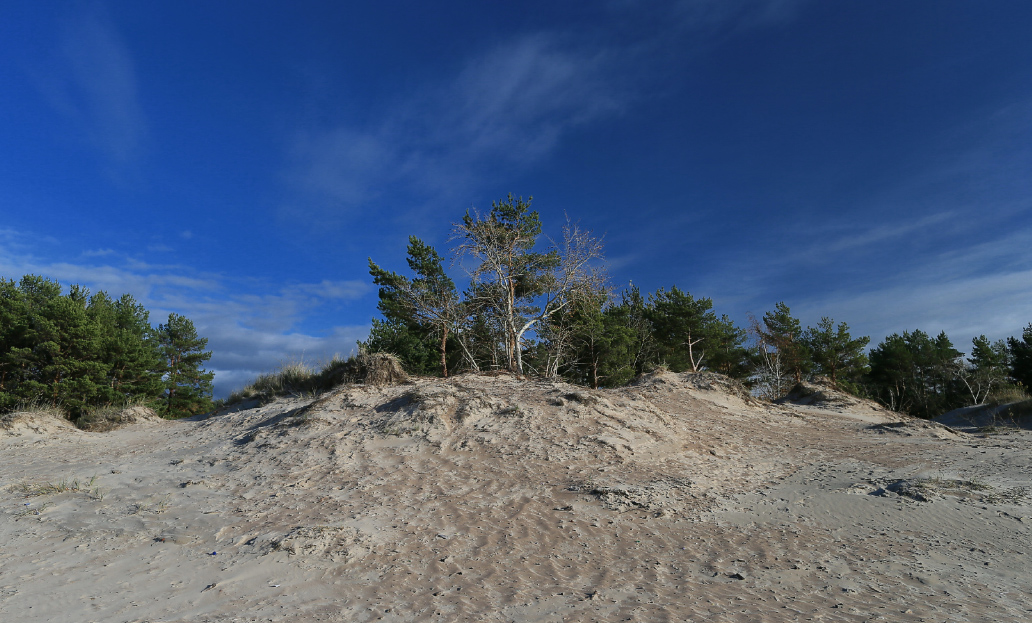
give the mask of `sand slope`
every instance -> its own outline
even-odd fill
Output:
[[[130,426],[105,434],[62,429],[0,437],[0,621],[451,621],[681,621],[880,620],[1023,621],[1032,617],[1029,470],[1032,436],[1026,431],[976,437],[927,422],[910,422],[862,403],[762,405],[716,376],[666,374],[649,377],[632,387],[601,391],[507,377],[463,375],[447,381],[423,379],[392,387],[347,386],[313,399],[290,398],[193,421]]]

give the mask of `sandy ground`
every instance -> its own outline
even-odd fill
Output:
[[[979,437],[925,422],[910,422],[858,400],[830,400],[807,405],[762,405],[711,377],[667,373],[619,390],[591,391],[562,384],[469,375],[384,388],[349,386],[317,398],[293,398],[191,421],[139,422],[109,433],[89,433],[31,420],[0,434],[0,618],[4,621],[835,621],[1032,621],[1032,500],[1029,495],[1032,431],[1013,431]]]

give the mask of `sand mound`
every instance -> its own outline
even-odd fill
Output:
[[[688,506],[711,503],[713,487],[760,480],[768,476],[740,468],[732,459],[744,449],[722,440],[702,442],[695,415],[712,409],[721,402],[742,401],[723,377],[669,375],[646,387],[594,390],[546,380],[527,381],[508,375],[463,375],[448,380],[420,378],[401,386],[346,385],[312,402],[286,398],[256,409],[218,416],[208,421],[236,422],[237,444],[265,451],[291,453],[302,464],[323,456],[352,456],[359,447],[406,447],[412,451],[455,452],[501,463],[535,481],[543,477],[533,474],[545,464],[566,466],[570,476],[564,484],[598,499],[604,507],[648,510],[658,512],[684,512]],[[783,464],[772,451],[760,450],[766,465]],[[770,419],[773,415],[757,410],[751,417]],[[606,466],[620,465],[619,471],[610,474]]]
[[[813,406],[827,408],[833,408],[845,406],[853,406],[868,402],[862,399],[837,389],[829,383],[819,381],[799,382],[782,398],[776,401],[780,404],[790,403],[796,405]]]
[[[167,422],[156,414],[151,408],[143,406],[133,406],[122,408],[112,407],[100,408],[85,414],[78,419],[76,423],[80,429],[91,432],[108,432],[129,425],[146,424],[150,425]]]
[[[462,426],[469,427],[484,417],[512,415],[519,411],[504,400],[488,394],[480,388],[447,384],[424,384],[374,408],[375,415],[369,421],[372,428],[382,433],[397,435],[420,433],[428,435],[438,432],[452,430]]]
[[[1032,429],[1032,399],[1018,402],[999,405],[977,405],[954,410],[936,418],[936,422],[950,427],[964,429],[1017,428]]]
[[[123,409],[119,414],[120,422],[124,424],[148,424],[165,423],[167,421],[156,413],[153,409],[143,406],[136,406]]]
[[[758,407],[762,403],[752,396],[750,392],[741,382],[721,374],[708,371],[675,373],[663,370],[657,371],[640,376],[632,382],[632,386],[674,392],[685,392],[694,397],[728,408]]]
[[[908,437],[918,435],[929,436],[941,439],[956,439],[962,436],[961,432],[935,421],[911,418],[898,421],[881,423],[870,426],[868,430],[873,432],[893,434]]]
[[[815,380],[796,384],[785,397],[778,400],[777,404],[794,406],[841,414],[872,423],[893,422],[900,422],[906,419],[903,415],[890,410],[875,401],[858,397],[835,388],[828,380]]]
[[[19,436],[28,434],[43,436],[50,436],[58,434],[78,433],[79,431],[72,423],[68,421],[58,409],[34,409],[30,410],[13,412],[0,417],[0,432],[10,436]]]
[[[0,620],[39,621],[123,620],[397,621],[780,620],[1025,621],[1029,611],[1027,551],[1032,551],[1029,430],[936,439],[943,426],[922,422],[854,421],[823,407],[757,402],[717,377],[663,373],[626,388],[594,390],[551,381],[469,374],[447,379],[416,378],[403,385],[349,384],[318,395],[283,396],[231,412],[152,426],[127,426],[107,434],[0,440]]]

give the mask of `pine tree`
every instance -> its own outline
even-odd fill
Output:
[[[38,299],[39,306],[33,311],[32,328],[36,369],[35,378],[26,384],[26,389],[37,397],[61,406],[74,418],[82,414],[89,405],[104,402],[104,379],[108,369],[100,359],[100,325],[87,313],[88,290],[73,284],[67,296],[54,296],[45,300]]]
[[[389,330],[384,336],[395,335],[394,346],[407,346],[405,354],[416,355],[415,342],[422,341],[419,334],[437,337],[438,360],[440,373],[442,377],[448,377],[448,362],[447,349],[451,332],[459,325],[464,315],[454,283],[445,273],[441,258],[434,248],[424,243],[414,235],[409,239],[407,264],[417,277],[411,280],[396,273],[384,270],[369,259],[369,268],[375,284],[380,286],[380,301],[378,307],[390,324],[379,326],[380,331]],[[398,337],[404,337],[404,341],[398,341]]]
[[[659,362],[658,348],[650,319],[652,312],[651,297],[647,298],[642,295],[639,288],[632,283],[628,289],[621,293],[621,300],[614,312],[624,319],[626,326],[632,330],[634,337],[634,342],[631,349],[632,365],[636,374],[641,374],[648,371]]]
[[[1010,336],[1007,341],[1011,360],[1010,375],[1015,382],[1020,384],[1028,391],[1032,390],[1032,322],[1023,331],[1021,340]]]
[[[864,349],[870,341],[869,337],[854,338],[850,335],[848,325],[842,321],[836,328],[831,318],[823,317],[816,327],[808,327],[802,337],[802,342],[810,356],[813,373],[828,377],[834,386],[845,380],[848,389],[855,392],[854,382],[858,381],[868,369],[868,360]]]
[[[211,409],[212,381],[214,373],[201,369],[202,364],[211,358],[211,352],[202,350],[207,346],[208,339],[199,337],[192,322],[187,317],[171,313],[166,324],[159,325],[157,332],[157,341],[165,363],[163,411],[167,416],[178,417],[199,414]]]
[[[870,353],[870,372],[866,378],[866,383],[870,393],[892,409],[920,417],[932,418],[965,404],[963,384],[960,379],[962,368],[960,358],[963,354],[955,349],[946,334],[942,332],[934,339],[923,331],[916,330],[889,336]]]
[[[108,396],[107,403],[120,404],[134,398],[153,399],[162,394],[165,388],[161,378],[164,368],[155,338],[154,331],[149,322],[149,312],[130,295],[126,294],[114,302],[102,291],[91,297],[88,311],[97,321],[101,330],[100,359],[107,367],[106,392]]]
[[[650,310],[649,317],[654,337],[659,348],[659,355],[665,364],[674,372],[691,371],[699,371],[712,355],[713,348],[711,332],[711,325],[716,322],[711,299],[705,298],[697,299],[673,285],[669,291],[662,288],[650,297]]]
[[[625,384],[635,375],[633,352],[636,344],[636,332],[628,320],[626,307],[608,304],[604,295],[599,295],[590,299],[583,299],[555,318],[550,324],[562,324],[562,330],[553,330],[552,333],[565,335],[568,345],[562,369],[564,376],[572,382],[587,385],[597,389],[601,386],[613,387]]]
[[[802,339],[803,331],[799,320],[791,316],[789,307],[782,301],[775,305],[775,310],[764,314],[763,319],[763,326],[758,328],[761,340],[776,352],[784,369],[790,374],[795,382],[801,382],[809,371],[810,356]]]
[[[673,285],[670,290],[661,289],[649,297],[645,313],[651,334],[656,363],[665,363],[673,372],[711,370],[737,378],[746,378],[750,374],[749,354],[745,346],[746,332],[737,326],[725,315],[718,318],[713,310],[712,300],[708,298],[696,298]]]

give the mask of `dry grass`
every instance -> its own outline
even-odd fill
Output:
[[[19,403],[13,411],[0,415],[0,428],[6,429],[10,429],[17,418],[22,417],[26,414],[37,416],[52,417],[62,419],[67,419],[65,412],[58,405],[38,399]]]
[[[1027,399],[1020,402],[1016,402],[1008,405],[999,412],[998,417],[1003,417],[1009,419],[1015,423],[1022,423],[1027,422],[1032,415],[1032,399]]]
[[[227,405],[249,400],[269,401],[279,396],[296,395],[314,395],[331,389],[339,385],[357,383],[377,385],[389,385],[405,383],[409,379],[396,356],[382,353],[356,355],[345,359],[337,354],[318,371],[301,359],[282,364],[278,370],[261,375],[244,388],[234,393],[225,401]]]
[[[301,395],[317,391],[318,387],[318,375],[314,369],[303,361],[299,360],[282,364],[276,371],[260,375],[251,383],[233,394],[227,399],[227,403],[231,404],[242,401],[256,399],[263,402],[282,395]]]
[[[991,406],[996,406],[1027,401],[1032,397],[1028,393],[1025,388],[1019,385],[1013,385],[1007,384],[1002,387],[997,389],[991,394],[986,403]]]
[[[103,406],[88,410],[75,420],[75,425],[82,430],[93,432],[107,432],[117,429],[123,424],[122,417],[123,408],[112,406]]]
[[[14,490],[22,494],[25,498],[53,495],[70,492],[81,492],[99,500],[103,500],[103,492],[96,483],[97,476],[93,475],[88,481],[81,481],[77,478],[70,480],[62,480],[55,483],[51,482],[35,483],[24,483],[14,486]]]
[[[143,419],[155,419],[159,417],[147,404],[146,400],[141,398],[129,399],[123,406],[109,405],[95,407],[87,410],[74,421],[75,425],[82,430],[90,432],[108,432]]]

